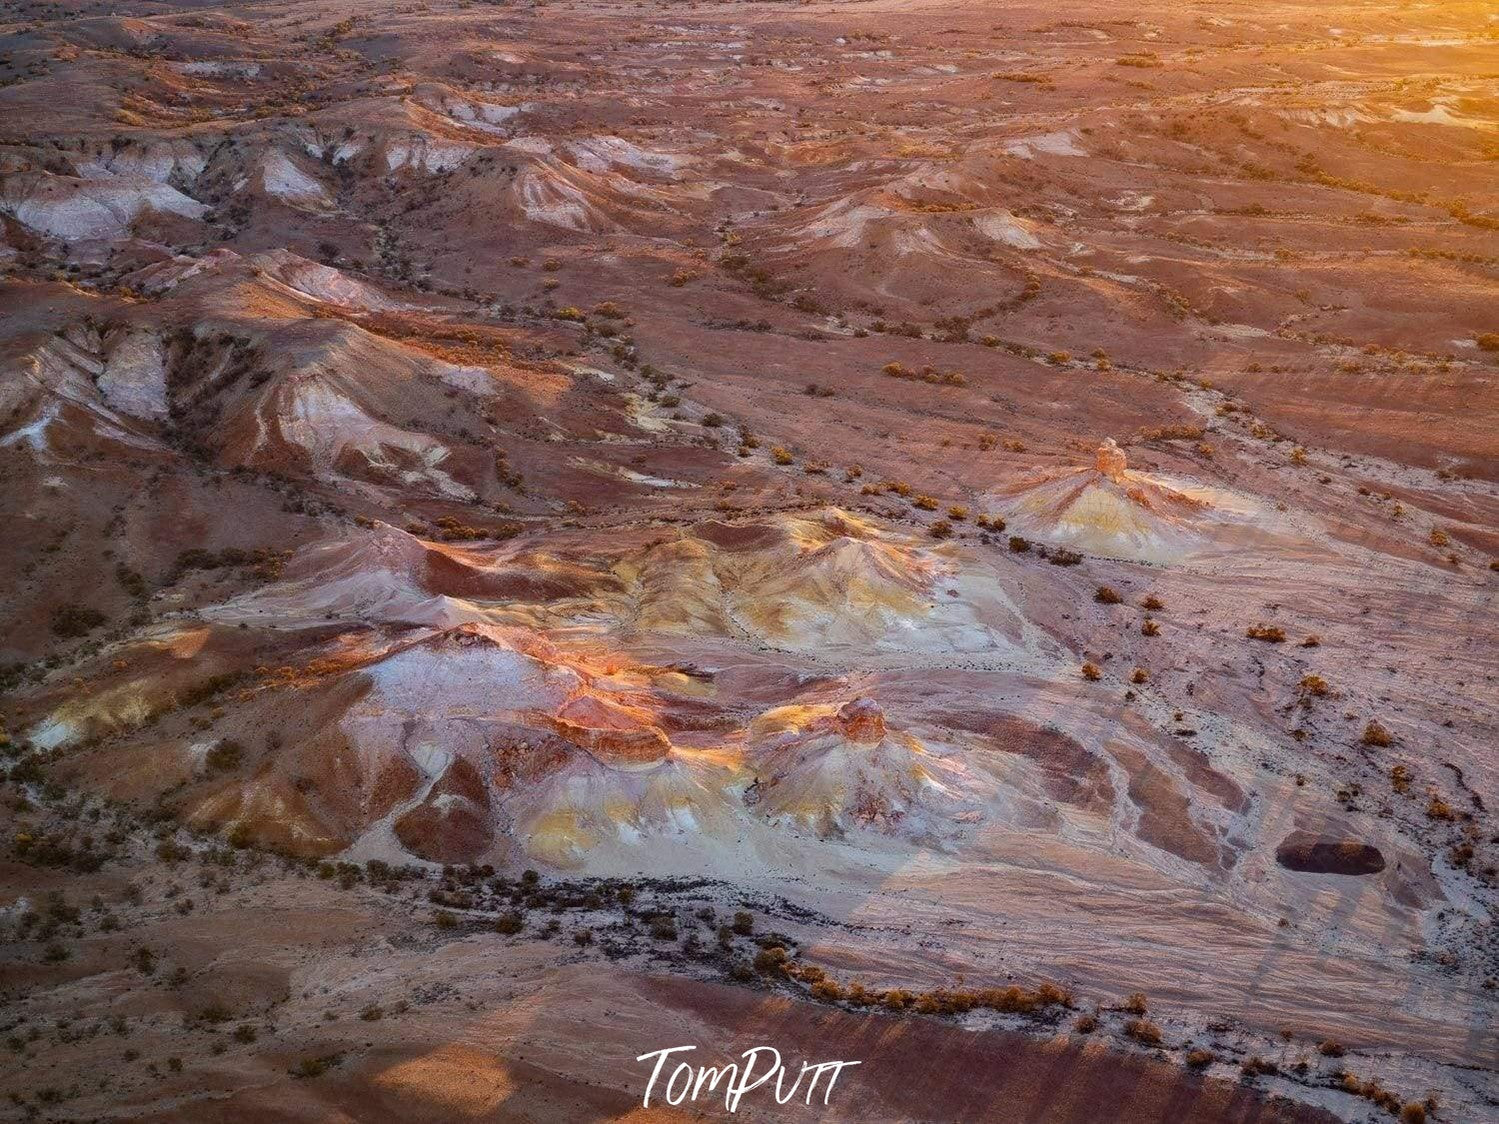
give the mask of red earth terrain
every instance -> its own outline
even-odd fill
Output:
[[[0,837],[0,1113],[42,1120],[681,1120],[730,1115],[721,1100],[644,1106],[646,1051],[693,1043],[708,1063],[767,1042],[792,1059],[859,1058],[829,1101],[794,1113],[833,1120],[1464,1121],[1499,1119],[1499,647],[1499,16],[1483,2],[1035,4],[934,0],[722,4],[586,0],[217,6],[168,0],[9,2],[0,9]],[[792,1112],[750,1095],[734,1115],[777,1120]]]

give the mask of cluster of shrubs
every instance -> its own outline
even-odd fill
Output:
[[[1361,1080],[1351,1073],[1343,1073],[1340,1085],[1345,1092],[1368,1100],[1392,1115],[1397,1115],[1403,1124],[1423,1124],[1426,1119],[1430,1102],[1426,1104],[1419,1102],[1402,1103],[1401,1098],[1383,1087],[1376,1079]]]
[[[966,377],[960,372],[955,371],[941,372],[931,365],[923,366],[919,371],[909,368],[898,362],[891,362],[884,366],[883,371],[887,376],[910,381],[919,381],[934,385],[940,385],[962,387],[967,385]]]
[[[51,631],[60,638],[67,639],[81,638],[105,623],[107,619],[104,613],[92,607],[72,605],[58,607],[51,615],[50,624]]]
[[[82,874],[97,872],[105,863],[116,857],[116,853],[108,838],[102,844],[90,835],[71,829],[62,829],[55,831],[20,831],[12,836],[12,852],[16,858],[31,865],[62,869]],[[11,779],[16,780],[13,771]]]
[[[1014,554],[1028,554],[1033,552],[1053,565],[1067,567],[1079,565],[1084,557],[1079,553],[1066,548],[1054,547],[1049,549],[1045,544],[1034,543],[1020,535],[1011,535],[1008,540],[1008,549]],[[1004,530],[1004,522],[1000,519],[994,529]]]
[[[526,492],[523,475],[509,464],[507,452],[502,448],[496,448],[493,459],[497,479],[504,486],[522,494]]]
[[[281,576],[285,561],[291,552],[280,552],[266,548],[258,548],[251,550],[231,547],[217,551],[195,548],[180,552],[176,560],[176,569],[179,576],[195,570],[211,570],[246,567],[252,567],[255,577],[268,581],[275,580]]]
[[[1072,1007],[1072,996],[1069,990],[1047,981],[1032,990],[1014,985],[1002,988],[958,989],[941,988],[920,992],[900,988],[873,990],[856,981],[848,984],[839,983],[818,966],[796,963],[783,948],[772,946],[764,949],[755,957],[754,969],[762,975],[787,977],[807,985],[813,998],[826,1002],[844,1003],[856,1007],[882,1007],[889,1011],[952,1016],[982,1009],[1008,1014],[1039,1016],[1058,1008],[1065,1009]]]
[[[511,538],[520,533],[522,529],[521,524],[508,522],[493,526],[481,526],[469,524],[453,516],[442,516],[433,521],[434,528],[433,537],[446,541],[500,540]]]

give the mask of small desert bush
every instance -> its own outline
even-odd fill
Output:
[[[1450,821],[1456,819],[1456,814],[1452,808],[1442,797],[1434,793],[1430,795],[1426,811],[1428,817],[1435,820]]]
[[[1375,747],[1387,747],[1393,744],[1393,736],[1383,725],[1376,720],[1370,720],[1366,725],[1361,735],[1360,740],[1362,744]]]
[[[1125,1035],[1146,1046],[1160,1046],[1163,1041],[1163,1033],[1157,1025],[1147,1019],[1137,1018],[1128,1021],[1124,1024],[1123,1031]]]
[[[1106,585],[1097,587],[1094,598],[1097,603],[1108,605],[1116,605],[1122,603],[1122,596],[1113,588]]]
[[[824,979],[812,984],[811,993],[814,998],[827,1002],[834,1002],[842,1000],[845,996],[844,989],[835,981]]]
[[[1101,670],[1093,663],[1091,661],[1082,663],[1080,671],[1083,678],[1089,681],[1098,681],[1101,677]]]
[[[1146,617],[1142,622],[1141,627],[1141,635],[1148,637],[1154,637],[1159,635],[1160,629],[1158,622],[1151,618]]]
[[[1261,624],[1250,625],[1246,632],[1247,638],[1270,643],[1281,643],[1285,641],[1285,632],[1281,627]]]
[[[789,955],[785,949],[780,947],[771,947],[760,950],[754,958],[753,965],[755,971],[763,975],[785,975]]]
[[[290,1071],[292,1076],[302,1079],[308,1079],[320,1076],[337,1063],[338,1059],[337,1055],[315,1057],[311,1056],[301,1058]]]
[[[664,941],[677,939],[678,933],[674,918],[667,916],[657,918],[651,922],[649,932],[653,939]]]

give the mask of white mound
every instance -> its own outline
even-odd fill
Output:
[[[143,176],[125,175],[89,180],[34,173],[10,177],[0,189],[0,211],[11,214],[18,222],[42,234],[65,241],[115,240],[125,238],[138,218],[150,211],[169,213],[196,220],[202,218],[209,208],[165,184]]]
[[[750,727],[745,763],[757,776],[745,799],[770,820],[793,822],[826,838],[857,830],[869,830],[931,844],[939,843],[979,817],[983,793],[993,794],[994,783],[969,772],[957,757],[933,752],[911,734],[887,730],[881,709],[869,698],[858,698],[838,708],[790,706],[769,711]]]
[[[292,206],[304,209],[324,209],[332,205],[332,200],[325,186],[284,152],[273,150],[262,156],[257,172],[262,190],[268,195]]]
[[[1278,521],[1263,505],[1233,493],[1128,469],[1124,454],[1111,438],[1100,447],[1095,465],[1027,483],[1009,493],[1009,525],[1019,534],[1053,545],[1069,547],[1099,555],[1163,564],[1181,561],[1200,551],[1242,543],[1259,531],[1270,531]]]

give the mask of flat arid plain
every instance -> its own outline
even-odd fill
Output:
[[[1499,1120],[1499,8],[1485,2],[881,0],[804,3],[3,1],[0,37],[0,1119],[72,1121],[536,1121],[1474,1122]],[[856,1059],[831,1089],[667,1090],[676,1062],[723,1065],[764,1044],[788,1064]],[[681,1046],[648,1100],[645,1053]]]

